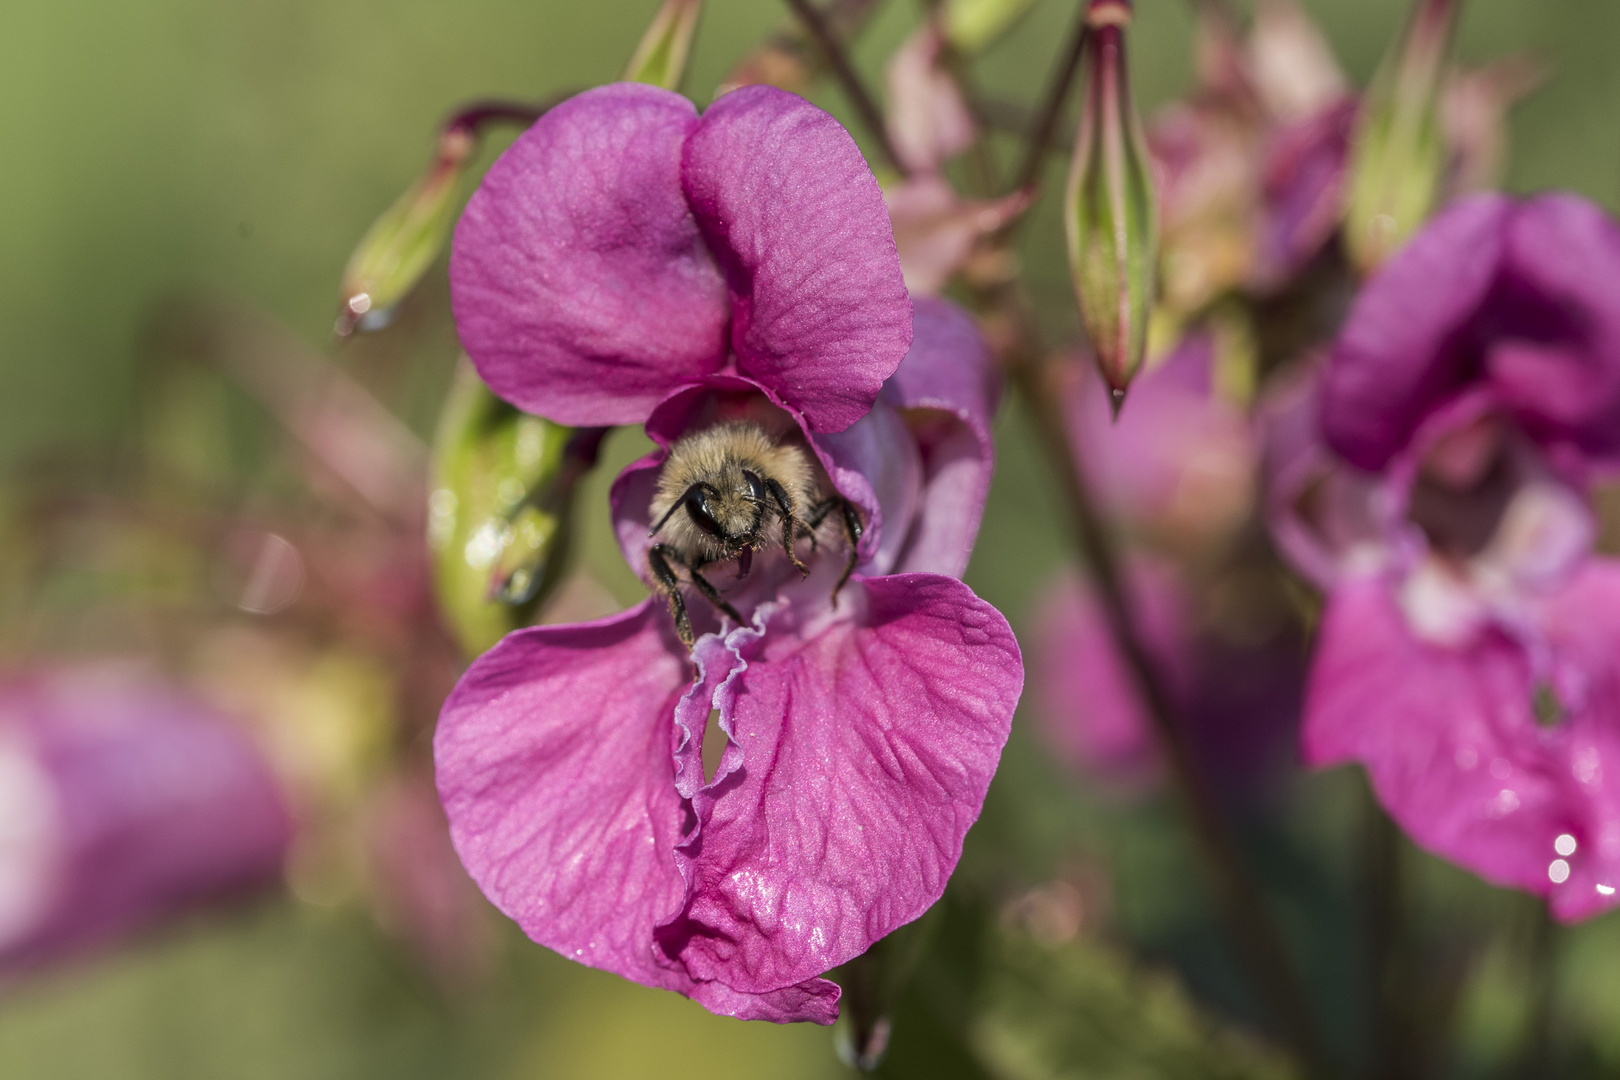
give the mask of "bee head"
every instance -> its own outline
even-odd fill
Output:
[[[760,477],[751,470],[739,470],[739,477],[721,477],[719,483],[699,482],[689,486],[678,504],[697,528],[728,547],[750,544],[757,540],[765,518],[766,487]]]

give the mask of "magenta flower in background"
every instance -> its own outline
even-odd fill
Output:
[[[685,98],[645,86],[615,85],[582,94],[542,118],[494,166],[457,229],[451,269],[454,310],[470,357],[490,386],[520,406],[568,424],[643,423],[659,449],[617,478],[611,500],[624,555],[644,576],[652,493],[668,448],[685,433],[738,417],[804,441],[832,487],[859,507],[866,526],[857,575],[832,604],[841,553],[815,558],[804,582],[780,556],[758,559],[745,586],[716,578],[749,625],[738,626],[694,602],[698,639],[689,656],[657,597],[596,623],[519,630],[475,662],[445,704],[435,741],[438,783],[458,853],[483,892],[534,939],[577,961],[692,997],[713,1011],[751,1019],[833,1021],[840,990],[820,976],[927,909],[941,895],[998,761],[1022,682],[1021,657],[1005,620],[960,582],[988,488],[995,379],[976,327],[948,304],[908,300],[880,192],[853,142],[831,117],[791,94],[758,85],[725,94],[700,119]],[[715,775],[705,779],[701,746],[713,712],[727,743]]]
[[[1090,364],[1070,364],[1074,379],[1069,390],[1069,430],[1075,433],[1082,466],[1113,512],[1137,530],[1166,547],[1197,553],[1220,544],[1247,516],[1253,504],[1258,451],[1248,418],[1236,404],[1222,397],[1214,385],[1215,346],[1210,334],[1196,333],[1186,336],[1171,354],[1139,376],[1116,421],[1112,416],[1106,386]]]
[[[1090,364],[1074,364],[1068,408],[1081,466],[1113,514],[1159,555],[1134,552],[1129,564],[1133,609],[1188,724],[1188,735],[1211,775],[1234,793],[1253,794],[1287,757],[1302,679],[1297,640],[1280,629],[1238,643],[1199,625],[1197,578],[1163,556],[1168,553],[1194,568],[1225,547],[1252,509],[1259,448],[1248,417],[1214,387],[1215,346],[1210,334],[1194,333],[1138,378],[1116,421],[1111,414],[1106,387]],[[1034,653],[1043,734],[1071,768],[1120,794],[1152,788],[1160,772],[1155,733],[1094,596],[1084,581],[1065,574],[1049,590],[1038,614]]]
[[[1181,312],[1197,311],[1225,289],[1242,286],[1270,292],[1287,284],[1323,248],[1342,216],[1344,179],[1356,102],[1324,36],[1292,0],[1274,0],[1258,5],[1247,41],[1233,41],[1221,19],[1201,22],[1201,82],[1191,99],[1173,103],[1154,115],[1146,134],[1155,165],[1162,226],[1165,303]]]
[[[1275,632],[1263,640],[1230,640],[1198,625],[1197,596],[1172,565],[1141,555],[1130,563],[1133,609],[1186,725],[1186,733],[1205,774],[1233,799],[1251,801],[1275,790],[1274,782],[1292,760],[1304,675],[1297,635]],[[1125,663],[1118,652],[1099,603],[1085,582],[1067,575],[1053,584],[1038,616],[1033,655],[1042,735],[1069,768],[1111,794],[1133,796],[1156,788],[1162,772],[1157,737]]]
[[[1620,563],[1592,553],[1595,528],[1587,485],[1620,456],[1620,229],[1596,207],[1573,196],[1549,195],[1521,203],[1496,195],[1463,200],[1431,223],[1363,290],[1325,368],[1278,391],[1269,404],[1270,498],[1274,535],[1295,564],[1329,590],[1305,714],[1304,751],[1312,764],[1362,761],[1384,806],[1419,843],[1492,881],[1544,896],[1559,919],[1576,920],[1612,906],[1620,877]]]
[[[0,687],[0,972],[27,969],[111,940],[175,914],[278,880],[293,826],[269,767],[248,739],[210,708],[132,668],[105,665],[66,667],[10,676]]]
[[[1032,651],[1042,736],[1058,751],[1065,765],[1117,794],[1135,794],[1153,787],[1159,777],[1159,762],[1153,728],[1099,605],[1087,583],[1067,573],[1051,586],[1038,614]],[[1185,703],[1188,678],[1188,598],[1172,567],[1140,558],[1129,565],[1132,609],[1145,640],[1181,702]]]

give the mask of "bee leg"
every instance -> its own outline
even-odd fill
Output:
[[[835,495],[819,502],[812,506],[806,522],[811,538],[813,552],[817,545],[815,533],[820,527],[831,512],[848,504],[843,498]]]
[[[849,549],[848,559],[841,575],[832,592],[832,604],[836,607],[838,594],[850,578],[857,564],[858,558],[858,546],[863,534],[864,528],[858,511],[852,503],[844,499],[838,499],[842,526]]]
[[[693,584],[712,605],[726,614],[740,626],[746,626],[745,622],[740,614],[699,571],[700,564],[688,566],[689,574]]]
[[[674,556],[666,544],[656,544],[648,551],[648,563],[660,591],[666,595],[679,639],[689,650],[694,643],[695,639],[683,598],[680,593],[680,581],[669,565],[669,559]]]
[[[802,526],[794,514],[792,505],[780,483],[773,479],[767,479],[764,484],[774,502],[776,511],[781,520],[784,548],[788,558],[803,576],[808,576],[808,570],[797,556],[794,547]],[[812,531],[812,544],[814,539]]]

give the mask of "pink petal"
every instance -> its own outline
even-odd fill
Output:
[[[822,978],[814,978],[767,994],[749,994],[736,991],[720,982],[697,983],[689,995],[711,1012],[746,1020],[764,1020],[777,1023],[810,1022],[829,1026],[837,1020],[841,989],[837,983]]]
[[[842,475],[861,477],[870,486],[878,511],[865,517],[866,527],[881,530],[877,544],[869,544],[861,568],[864,573],[879,575],[892,572],[908,540],[922,503],[924,465],[918,440],[899,412],[880,399],[870,412],[845,431],[817,436],[815,441]]]
[[[1454,340],[1465,323],[1475,315],[1495,281],[1502,261],[1503,234],[1514,207],[1506,197],[1476,196],[1458,202],[1428,225],[1362,289],[1336,345],[1326,375],[1323,399],[1323,429],[1328,443],[1351,463],[1368,470],[1381,470],[1408,441],[1430,409],[1459,387],[1467,372],[1468,354]]]
[[[1247,420],[1239,409],[1213,392],[1214,344],[1207,335],[1195,334],[1185,339],[1167,359],[1138,377],[1116,421],[1111,417],[1106,388],[1091,364],[1085,365],[1070,401],[1071,423],[1087,474],[1121,515],[1158,536],[1185,544],[1205,544],[1217,541],[1244,518],[1253,500],[1257,449]]]
[[[1330,238],[1343,216],[1345,185],[1351,137],[1359,102],[1347,97],[1309,118],[1275,130],[1267,142],[1263,172],[1263,211],[1253,279],[1261,289],[1278,288],[1302,270]]]
[[[884,197],[893,225],[905,282],[914,299],[937,294],[968,259],[978,241],[1008,224],[1029,208],[1029,193],[1019,192],[994,200],[962,200],[948,182],[936,174],[922,174],[885,188]]]
[[[969,147],[976,137],[975,123],[956,83],[941,61],[946,40],[938,24],[931,21],[918,28],[892,55],[885,72],[888,107],[887,127],[895,150],[910,172],[928,172]]]
[[[920,510],[895,569],[900,571],[937,573],[958,577],[965,570],[978,530],[993,471],[994,447],[989,429],[1000,398],[1000,380],[988,347],[972,318],[955,306],[938,299],[917,299],[914,304],[914,340],[910,352],[884,388],[883,401],[905,412],[923,457],[924,476]]]
[[[453,310],[461,340],[482,378],[499,394],[524,409],[570,425],[640,423],[658,400],[686,381],[724,365],[728,316],[725,286],[683,196],[680,179],[682,146],[698,123],[692,104],[679,95],[645,85],[615,84],[585,92],[551,110],[513,144],[491,168],[456,227],[450,265]]]
[[[438,786],[461,861],[487,897],[537,941],[576,961],[653,986],[689,990],[689,980],[654,956],[653,929],[680,910],[685,889],[672,852],[682,833],[685,812],[675,786],[672,711],[688,680],[687,662],[661,602],[651,599],[631,610],[592,624],[532,628],[511,634],[471,666],[444,705],[434,743]]]
[[[725,94],[707,111],[687,143],[683,166],[685,189],[693,211],[723,265],[733,303],[732,345],[740,371],[754,378],[803,415],[813,431],[843,431],[868,411],[882,384],[904,358],[911,339],[911,315],[892,232],[879,188],[850,135],[829,115],[795,95],[767,86],[749,86]]]
[[[1070,575],[1052,585],[1038,617],[1035,656],[1043,734],[1070,766],[1127,792],[1144,789],[1158,776],[1159,762],[1154,733],[1129,671],[1125,667],[1100,608],[1088,585]],[[1175,672],[1179,695],[1184,697],[1189,664],[1188,614],[1183,589],[1166,568],[1158,564],[1133,562],[1130,577],[1135,615],[1163,670]]]
[[[955,579],[914,573],[857,582],[845,589],[835,618],[813,603],[780,612],[760,640],[735,639],[746,661],[715,697],[731,744],[714,781],[694,799],[701,830],[679,853],[691,887],[685,916],[666,930],[662,943],[696,977],[750,992],[768,992],[803,982],[859,954],[888,932],[920,915],[940,896],[995,769],[1023,682],[1018,647],[1003,617]]]
[[[1273,540],[1288,563],[1322,589],[1332,588],[1343,572],[1368,569],[1366,564],[1383,562],[1391,542],[1388,525],[1380,509],[1385,500],[1383,477],[1346,466],[1325,445],[1320,431],[1321,367],[1312,360],[1278,373],[1270,381],[1257,410],[1267,524]]]
[[[1492,379],[1532,432],[1550,442],[1569,437],[1586,453],[1612,458],[1620,457],[1620,294],[1613,286],[1620,277],[1620,228],[1603,209],[1583,199],[1565,194],[1548,194],[1517,206],[1506,236],[1505,272],[1520,306],[1529,309],[1517,316],[1524,326],[1511,328],[1539,341],[1509,340],[1498,344],[1487,362]]]
[[[266,885],[278,878],[294,826],[270,768],[252,742],[215,710],[134,667],[105,663],[36,671],[9,679],[0,689],[0,792],[5,802],[6,848],[0,856],[0,970],[30,967],[129,933],[204,903]]]
[[[1486,629],[1460,648],[1429,644],[1410,632],[1387,580],[1377,575],[1347,580],[1330,597],[1308,695],[1304,733],[1305,758],[1316,765],[1355,760],[1365,763],[1380,800],[1416,842],[1491,881],[1546,897],[1562,919],[1581,918],[1613,905],[1620,874],[1620,801],[1604,774],[1620,769],[1620,683],[1615,676],[1620,640],[1620,565],[1596,560],[1550,602],[1542,617],[1552,660],[1550,669],[1498,630]],[[1538,723],[1531,706],[1539,682],[1554,686],[1570,712],[1568,718],[1549,728]],[[1559,836],[1578,844],[1571,857],[1559,849]]]

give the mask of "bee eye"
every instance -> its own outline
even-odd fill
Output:
[[[689,517],[696,526],[712,536],[724,539],[724,532],[714,517],[708,506],[708,495],[712,490],[706,485],[695,485],[688,489],[683,498],[683,503]]]
[[[749,486],[751,499],[762,503],[765,499],[767,493],[764,483],[757,474],[749,470],[744,470],[743,475]]]

